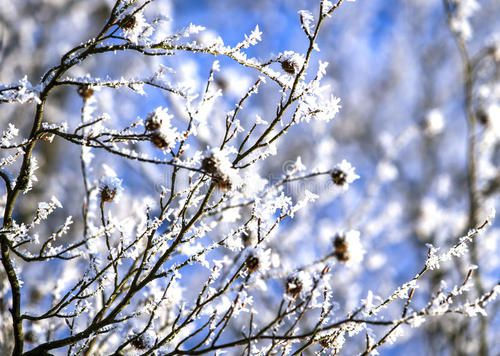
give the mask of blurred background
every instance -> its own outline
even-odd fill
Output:
[[[356,307],[370,290],[384,297],[420,270],[427,253],[427,242],[442,248],[452,245],[468,228],[467,145],[469,135],[477,135],[478,188],[482,193],[480,215],[483,219],[492,207],[500,208],[498,197],[500,156],[500,53],[485,58],[477,68],[472,110],[479,115],[475,132],[468,132],[464,99],[463,62],[449,26],[443,0],[358,0],[345,3],[324,26],[319,37],[320,52],[314,54],[312,69],[319,59],[329,62],[326,81],[341,100],[342,109],[332,123],[314,122],[296,125],[278,146],[278,154],[259,164],[259,174],[271,181],[286,173],[286,164],[299,156],[307,168],[330,169],[344,158],[352,163],[361,177],[347,193],[338,195],[327,177],[289,186],[288,193],[299,200],[306,188],[320,195],[320,201],[298,214],[296,219],[284,222],[273,240],[285,269],[292,269],[316,260],[331,247],[331,239],[337,230],[358,229],[367,252],[363,263],[355,268],[339,267],[335,274],[335,299],[339,304],[339,316]],[[34,86],[46,70],[58,63],[63,53],[96,33],[108,16],[112,4],[111,0],[2,0],[0,8],[0,84],[14,83],[26,76]],[[248,50],[248,54],[264,61],[287,49],[303,53],[307,48],[307,41],[300,27],[298,11],[302,9],[317,10],[317,2],[308,0],[219,0],[215,1],[159,0],[147,7],[146,18],[162,15],[162,32],[170,33],[192,23],[206,27],[196,40],[203,42],[221,36],[227,44],[236,45],[259,24],[263,41]],[[419,329],[406,328],[404,337],[380,350],[383,355],[478,355],[480,346],[480,329],[485,332],[490,355],[500,355],[498,301],[490,306],[482,328],[480,318],[468,319],[452,316],[426,323]],[[80,216],[82,190],[77,147],[56,138],[53,143],[41,143],[36,154],[40,167],[37,173],[39,181],[32,194],[22,197],[15,219],[22,220],[32,214],[38,201],[57,196],[66,208],[52,218],[57,222],[67,215]],[[149,77],[161,64],[176,69],[171,79],[199,91],[205,86],[214,57],[181,53],[165,58],[146,58],[135,53],[119,53],[92,57],[70,71],[69,75],[120,78]],[[110,114],[109,126],[123,127],[160,105],[167,106],[180,122],[184,120],[175,100],[148,88],[144,97],[127,89],[102,89],[96,93],[96,112]],[[192,142],[192,152],[203,149],[222,132],[225,112],[231,109],[257,78],[257,72],[218,57],[222,68],[214,79],[224,95],[210,113],[207,127],[200,129],[199,142]],[[140,196],[154,196],[168,175],[164,168],[128,162],[95,151],[96,159],[93,174],[96,180],[101,172],[99,163],[111,164],[125,185],[124,207]],[[466,44],[471,57],[500,42],[500,1],[482,0],[469,19],[472,32]],[[497,222],[481,237],[477,249],[481,281],[487,290],[496,283],[500,274],[499,244],[500,226]],[[50,98],[45,118],[52,123],[67,122],[74,127],[79,123],[82,101],[73,87],[59,87]],[[423,306],[443,278],[456,284],[463,276],[467,263],[454,261],[427,277],[415,301],[416,306]],[[244,128],[258,114],[264,119],[274,112],[279,93],[271,82],[252,100],[241,118]],[[12,121],[25,136],[31,128],[34,105],[0,105],[0,130]],[[34,267],[23,272],[28,287],[48,271]],[[50,272],[63,277],[66,267],[54,261]],[[186,287],[203,276],[194,272],[185,282]],[[155,155],[154,147],[146,145],[136,149]],[[79,232],[77,227],[67,239],[77,239]],[[360,351],[354,348],[344,350],[345,356]],[[261,303],[271,303],[271,296]]]

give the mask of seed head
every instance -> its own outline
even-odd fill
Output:
[[[146,120],[145,126],[148,131],[153,131],[158,130],[161,126],[162,123],[160,118],[156,115],[153,113],[148,116]]]
[[[295,75],[299,70],[299,66],[297,62],[292,59],[286,59],[282,61],[281,62],[281,66],[284,71],[290,74]]]
[[[103,186],[100,191],[101,201],[106,202],[112,202],[116,195],[116,188],[113,188],[109,186]]]
[[[347,183],[347,174],[343,171],[337,168],[336,168],[332,170],[331,175],[333,182],[337,185],[342,186]]]
[[[334,254],[337,259],[341,262],[345,262],[349,260],[348,247],[347,241],[344,233],[338,233],[335,237],[333,242],[334,246]]]
[[[344,190],[347,190],[350,184],[359,178],[359,175],[356,174],[355,169],[347,160],[341,160],[343,161],[336,165],[330,173],[332,180],[334,184],[340,187]]]
[[[217,158],[212,155],[211,156],[205,157],[202,161],[202,166],[201,168],[205,171],[210,174],[216,174],[218,171],[218,166],[220,162]]]
[[[287,279],[286,286],[286,293],[293,298],[295,298],[299,295],[302,290],[303,286],[302,281],[296,276],[292,276]]]
[[[162,132],[156,131],[152,133],[151,138],[151,142],[157,147],[161,149],[165,149],[169,147],[169,143],[166,139],[166,137],[160,133]]]
[[[245,264],[249,272],[252,273],[258,270],[260,263],[259,258],[253,255],[252,255],[248,257]]]
[[[132,339],[131,344],[133,347],[139,350],[144,350],[148,348],[148,342],[145,336],[143,335],[139,335],[141,336],[137,336]]]
[[[122,181],[115,176],[109,176],[109,175],[102,178],[100,182],[100,196],[101,202],[112,202],[117,196],[118,192],[122,190],[122,186],[121,185]]]
[[[85,100],[87,100],[94,95],[94,90],[88,85],[80,85],[78,89],[78,94]]]
[[[233,184],[231,180],[228,176],[224,175],[214,175],[213,179],[215,183],[217,188],[225,192],[232,190]]]

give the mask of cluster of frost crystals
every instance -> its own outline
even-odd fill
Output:
[[[302,27],[305,32],[309,37],[312,36],[313,32],[314,18],[313,14],[310,11],[306,10],[301,10],[298,12],[300,17]]]
[[[469,251],[468,246],[474,237],[486,227],[494,221],[496,213],[495,209],[492,209],[485,223],[479,228],[470,229],[467,235],[460,237],[458,242],[450,248],[445,251],[446,252],[439,253],[440,249],[435,247],[431,244],[428,244],[429,251],[428,256],[426,262],[426,267],[431,270],[438,269],[440,268],[442,262],[450,261],[453,257],[460,258],[466,255]]]
[[[3,146],[7,146],[11,145],[11,140],[15,138],[18,135],[19,131],[12,123],[9,123],[8,126],[7,130],[3,131],[0,140],[0,145]]]
[[[328,122],[332,120],[341,109],[340,99],[332,94],[330,86],[321,84],[321,80],[325,76],[328,63],[329,62],[319,61],[316,76],[312,81],[301,87],[300,97],[296,115],[299,121],[309,122],[311,120],[316,120],[324,122]]]
[[[36,175],[35,176],[35,171],[39,168],[38,164],[38,160],[33,156],[30,161],[28,167],[27,176],[23,177],[23,181],[21,183],[23,186],[23,193],[26,194],[30,191],[31,191],[35,182],[38,182],[38,179]]]
[[[348,262],[347,260],[346,265],[351,267],[360,265],[363,260],[366,251],[362,244],[360,239],[361,233],[356,230],[350,230],[344,233],[345,242],[347,245],[347,253],[349,257]]]
[[[33,225],[39,224],[42,221],[48,218],[49,215],[57,208],[62,208],[62,204],[61,203],[56,197],[52,197],[50,202],[40,202],[36,211],[34,220],[33,221]]]
[[[480,6],[477,0],[453,0],[452,3],[454,7],[450,23],[452,29],[465,40],[470,40],[473,32],[470,23],[470,18],[475,12],[479,10]]]
[[[445,126],[445,122],[444,117],[442,113],[439,109],[431,109],[427,114],[424,121],[423,125],[424,133],[430,137],[435,136],[443,132]]]
[[[34,87],[25,75],[23,79],[19,80],[18,84],[9,85],[5,86],[0,85],[0,103],[5,102],[15,102],[23,104],[28,103],[33,101],[37,103],[40,103],[39,92],[40,91],[39,87]]]
[[[245,35],[245,40],[236,45],[236,48],[248,48],[251,46],[255,45],[261,41],[262,39],[262,33],[260,30],[258,25],[257,25],[254,30],[249,34],[251,35]]]

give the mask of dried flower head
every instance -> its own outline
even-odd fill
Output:
[[[101,190],[100,192],[101,200],[104,202],[111,202],[114,198],[116,194],[116,189],[114,189],[108,186],[104,186]]]
[[[338,232],[335,236],[333,241],[333,245],[334,249],[333,253],[339,262],[345,263],[350,266],[358,264],[362,261],[364,256],[365,252],[360,240],[360,235],[359,231],[353,230],[345,232]]]
[[[228,175],[220,175],[222,176],[217,175],[212,179],[214,179],[214,183],[215,183],[217,188],[225,192],[229,191],[233,188],[233,184]]]
[[[154,131],[160,129],[162,123],[161,118],[153,113],[149,115],[148,116],[145,123],[145,128],[149,131]]]
[[[151,134],[151,142],[157,147],[161,149],[165,149],[169,148],[169,142],[167,138],[161,131],[157,130]]]
[[[334,239],[334,252],[335,256],[339,261],[344,262],[348,261],[349,259],[348,250],[348,246],[345,238],[345,234],[342,232],[336,235]]]
[[[225,191],[229,191],[242,184],[236,169],[232,168],[232,163],[228,158],[226,152],[216,148],[211,150],[210,154],[202,160],[201,168],[206,172],[212,176],[213,181],[218,189]]]
[[[152,112],[147,116],[145,124],[146,129],[150,132],[150,139],[153,144],[157,147],[161,149],[172,149],[175,145],[179,137],[179,133],[175,127],[171,123],[173,116],[169,113],[167,108],[159,107]]]
[[[347,183],[347,174],[343,171],[337,168],[336,168],[332,170],[331,175],[333,182],[337,185],[341,185],[341,186]]]
[[[88,100],[89,98],[93,96],[94,92],[93,88],[91,86],[87,85],[82,85],[78,87],[78,93],[84,100]]]
[[[355,169],[348,161],[344,160],[334,168],[331,172],[331,177],[334,184],[339,186],[346,190],[347,190],[349,185],[360,177],[355,173]]]
[[[144,350],[148,348],[148,341],[147,341],[145,336],[144,335],[141,335],[134,337],[131,342],[131,345],[135,348],[139,350]]]
[[[101,179],[100,184],[100,196],[101,202],[111,202],[116,199],[117,194],[123,189],[121,185],[122,181],[115,176],[106,176]]]
[[[220,161],[216,156],[212,155],[207,157],[206,157],[202,160],[202,164],[201,168],[205,171],[210,174],[216,174],[218,170],[218,168]]]
[[[281,64],[282,69],[287,73],[292,75],[296,75],[299,71],[304,62],[304,58],[299,54],[292,51],[285,51],[279,58],[279,60]]]
[[[301,280],[298,276],[291,276],[287,279],[286,284],[286,293],[293,298],[295,298],[299,295],[303,288],[303,284]]]
[[[290,59],[286,59],[281,62],[281,66],[284,71],[290,74],[294,75],[298,72],[299,68],[299,64],[294,61]]]
[[[258,257],[254,255],[250,255],[247,259],[245,263],[246,266],[249,272],[252,273],[258,270],[260,263],[260,261]]]

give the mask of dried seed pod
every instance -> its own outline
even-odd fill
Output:
[[[145,124],[146,129],[149,131],[153,131],[158,130],[161,126],[161,121],[158,117],[157,115],[151,114],[147,117]]]
[[[135,348],[139,350],[144,350],[148,348],[149,346],[149,345],[148,341],[144,335],[141,335],[134,337],[131,342],[131,345]]]
[[[347,174],[343,171],[337,168],[336,168],[332,170],[331,175],[332,180],[334,183],[335,184],[341,186],[347,183]]]
[[[203,159],[201,168],[205,171],[210,174],[216,174],[218,171],[218,167],[219,161],[216,157],[212,156],[208,156]]]
[[[161,133],[157,132],[153,132],[151,136],[151,142],[157,147],[161,149],[165,149],[168,148],[169,145],[165,137]]]
[[[245,263],[246,266],[249,272],[252,273],[258,270],[260,263],[259,258],[255,256],[252,255],[248,257]]]
[[[326,349],[327,349],[331,348],[332,344],[332,340],[331,337],[324,337],[319,340],[319,342],[320,346]]]
[[[80,85],[78,89],[78,94],[85,100],[87,100],[94,95],[94,90],[88,85]]]
[[[117,189],[113,187],[106,185],[102,187],[100,193],[100,197],[102,202],[111,202],[115,198],[117,191]]]
[[[299,68],[298,63],[291,59],[286,59],[282,61],[281,62],[281,66],[284,71],[290,74],[294,75],[298,73]]]
[[[295,298],[299,295],[302,290],[303,286],[302,281],[296,276],[292,276],[287,279],[286,286],[286,293],[293,298]]]
[[[345,262],[349,260],[348,247],[345,236],[344,234],[337,234],[335,237],[333,244],[334,244],[334,254],[337,259],[341,262]]]
[[[233,185],[229,177],[224,175],[215,175],[213,178],[217,188],[225,192],[226,192],[232,189]]]

